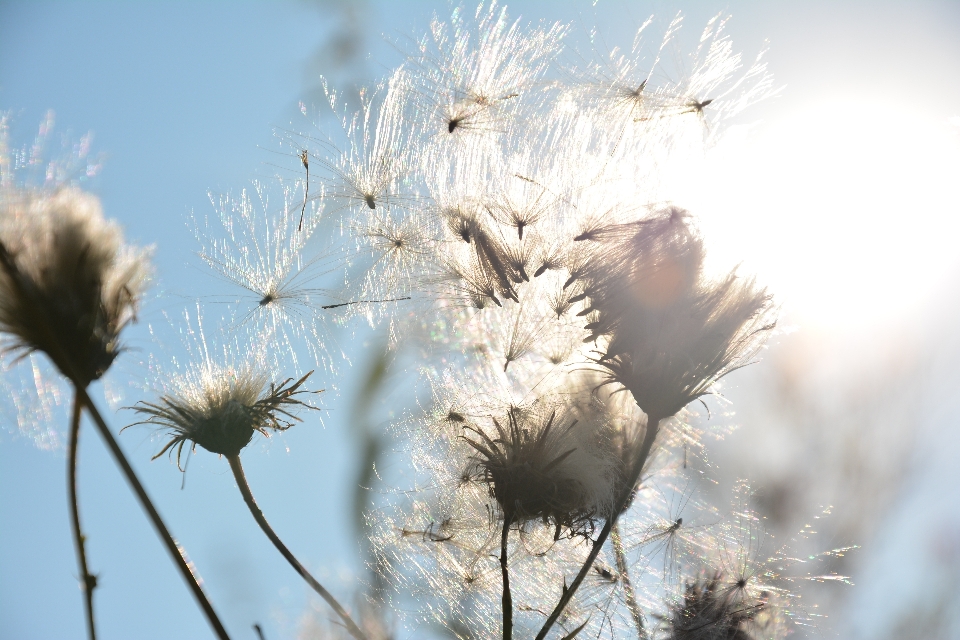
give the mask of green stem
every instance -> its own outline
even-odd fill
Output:
[[[503,629],[502,634],[503,640],[511,640],[512,636],[513,618],[512,596],[510,590],[507,553],[509,532],[512,518],[505,515],[502,531],[500,561],[503,587],[502,602]]]
[[[639,635],[638,637],[642,640],[646,638],[646,632],[644,626],[643,617],[638,605],[634,589],[629,574],[628,565],[625,553],[623,547],[618,524],[615,523],[612,528],[611,535],[619,578],[624,590],[626,603],[629,610],[637,627]]]
[[[87,409],[94,421],[100,433],[138,498],[142,507],[147,513],[157,532],[181,574],[220,640],[229,640],[229,636],[204,593],[198,577],[194,575],[192,565],[186,557],[185,552],[173,538],[147,494],[116,440],[85,390],[75,385],[79,400]]]
[[[88,636],[90,640],[96,640],[95,624],[93,602],[93,592],[97,585],[97,578],[89,572],[86,558],[85,547],[86,536],[82,532],[79,514],[77,480],[78,441],[81,415],[81,406],[78,398],[75,394],[72,406],[72,413],[69,440],[67,475],[70,498],[72,529],[84,594]]]
[[[232,455],[227,458],[239,489],[252,515],[262,530],[287,561],[297,572],[334,610],[340,617],[350,634],[357,640],[367,640],[365,636],[343,607],[307,570],[288,549],[273,530],[255,501],[244,474],[239,455]]]
[[[659,419],[648,415],[646,432],[627,481],[624,485],[623,494],[619,496],[612,516],[608,519],[595,542],[591,551],[571,585],[566,588],[557,604],[538,634],[535,640],[544,640],[547,634],[573,597],[593,565],[613,527],[632,496],[634,489],[640,478],[643,467],[648,457],[659,429]]]

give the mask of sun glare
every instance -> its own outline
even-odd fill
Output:
[[[872,325],[904,317],[944,286],[957,267],[956,231],[960,228],[960,117],[937,120],[903,108],[851,102],[824,102],[786,114],[777,120],[732,129],[719,145],[707,153],[699,172],[677,203],[700,213],[702,230],[710,239],[715,264],[721,269],[743,261],[745,272],[759,274],[775,290],[793,316],[822,326]]]

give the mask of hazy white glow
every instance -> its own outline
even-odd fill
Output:
[[[795,317],[826,325],[872,324],[910,313],[917,304],[935,292],[958,267],[960,218],[960,117],[936,121],[896,107],[848,102],[825,102],[787,114],[775,121],[731,129],[722,143],[708,152],[703,163],[677,202],[698,213],[716,264],[728,266],[742,261],[744,271],[756,273],[779,294]]]

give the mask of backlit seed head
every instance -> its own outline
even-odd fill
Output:
[[[748,600],[730,597],[729,592],[724,588],[725,582],[722,573],[717,572],[705,577],[701,577],[687,584],[682,601],[671,607],[671,615],[669,621],[669,639],[674,640],[752,640],[756,637],[751,631],[754,626],[754,621],[767,605],[766,601],[760,598]]]
[[[289,378],[279,383],[268,383],[268,374],[248,368],[240,371],[208,364],[201,370],[185,376],[173,385],[177,390],[163,396],[155,403],[141,401],[131,409],[147,418],[134,424],[149,424],[165,430],[171,438],[153,459],[176,449],[178,465],[184,446],[189,442],[221,455],[236,456],[250,441],[256,431],[269,438],[270,432],[287,430],[300,420],[294,412],[301,407],[316,408],[297,397],[311,392],[301,388],[312,372],[295,381]]]
[[[587,260],[583,272],[584,291],[589,299],[587,330],[591,341],[606,335],[609,340],[595,360],[607,372],[609,381],[627,388],[643,411],[661,418],[673,416],[688,403],[708,393],[713,383],[746,363],[761,346],[776,322],[771,297],[750,279],[739,278],[734,272],[713,283],[703,277],[704,248],[687,211],[671,207],[643,220],[596,229],[589,239],[598,246]]]
[[[555,527],[557,538],[564,528],[572,535],[588,535],[603,512],[603,496],[597,485],[604,485],[606,473],[597,451],[589,451],[590,444],[578,430],[578,421],[555,410],[544,416],[540,410],[527,410],[511,407],[505,416],[490,418],[493,430],[469,424],[463,428],[463,438],[475,451],[469,466],[471,478],[487,486],[490,496],[495,499],[505,519],[516,522],[539,520]]]
[[[51,192],[3,188],[0,200],[0,330],[7,335],[5,350],[22,356],[35,351],[46,352],[62,373],[76,384],[85,387],[105,373],[121,350],[118,334],[134,317],[148,274],[147,252],[124,245],[118,224],[104,220],[99,201],[95,196],[74,188],[64,188]]]

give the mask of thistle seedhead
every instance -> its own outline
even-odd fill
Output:
[[[589,534],[602,514],[594,486],[604,475],[601,464],[586,452],[576,455],[583,445],[575,433],[579,421],[574,420],[563,426],[565,417],[554,410],[546,417],[535,411],[526,412],[512,407],[504,418],[490,418],[496,434],[488,434],[480,427],[466,426],[462,437],[476,452],[469,467],[472,480],[486,484],[491,497],[495,499],[506,520],[519,523],[536,520],[556,526],[556,538],[566,528],[571,535]]]
[[[722,573],[717,572],[705,577],[701,577],[687,584],[682,601],[671,607],[671,613],[668,623],[670,640],[753,640],[755,636],[750,632],[755,620],[767,605],[765,600],[758,598],[748,600],[731,597]]]
[[[586,329],[591,331],[590,342],[605,336],[609,340],[594,359],[608,374],[608,381],[624,386],[644,412],[661,418],[673,416],[687,404],[709,392],[712,383],[745,364],[761,346],[776,323],[771,297],[752,280],[739,278],[734,271],[716,282],[707,281],[702,275],[704,248],[687,212],[673,206],[641,221],[592,230],[589,239],[597,244],[597,250],[590,255],[583,271],[584,292],[590,303],[582,313],[590,315]]]
[[[78,386],[85,387],[105,373],[121,350],[118,334],[134,318],[147,278],[147,252],[124,245],[118,224],[104,219],[99,199],[76,188],[62,188],[52,192],[23,190],[11,187],[3,189],[0,199],[0,330],[8,336],[4,350],[23,356],[38,351],[46,353],[62,373]]]
[[[312,371],[295,381],[291,377],[279,383],[268,383],[268,374],[248,368],[240,371],[208,365],[199,375],[186,376],[175,384],[177,391],[162,396],[157,403],[141,402],[130,408],[147,418],[133,424],[150,424],[166,430],[170,439],[152,459],[176,449],[177,461],[179,466],[183,448],[189,442],[194,447],[199,445],[211,452],[230,457],[237,456],[257,431],[268,438],[271,432],[285,431],[301,420],[293,412],[301,407],[317,409],[295,396],[314,393],[301,388]]]

